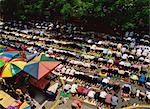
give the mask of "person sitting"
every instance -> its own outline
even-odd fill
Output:
[[[101,72],[98,74],[102,77],[107,77],[107,70],[105,69],[101,69]]]
[[[150,89],[150,77],[148,77],[146,83],[145,84],[147,89]]]
[[[99,95],[100,99],[99,99],[101,103],[104,103],[105,101],[106,95],[107,97],[107,92],[104,90],[100,92],[100,97]]]
[[[115,109],[118,104],[118,97],[115,93],[112,97],[111,102],[111,108],[114,109]]]
[[[86,87],[81,86],[77,88],[78,97],[79,96],[84,96],[84,97],[88,94],[89,88],[88,90],[88,86]]]
[[[74,100],[73,101],[71,104],[72,109],[81,109],[82,104],[80,100],[76,99]]]
[[[137,97],[136,96],[137,88],[133,86],[132,85],[131,96],[133,98]]]
[[[95,95],[95,94],[96,93],[93,89],[89,91],[87,96],[89,97],[89,100],[93,99]]]
[[[129,96],[131,92],[131,85],[129,84],[124,84],[122,87],[122,91],[121,96],[122,94],[123,100],[125,100],[126,101],[130,99]]]
[[[146,77],[144,73],[142,73],[139,78],[139,84],[141,85],[145,84],[146,80]]]
[[[70,90],[73,95],[74,95],[77,91],[78,86],[76,82],[73,84],[72,83],[71,89],[72,90]]]
[[[118,80],[114,82],[113,87],[113,89],[117,94],[120,90],[120,82]]]
[[[128,54],[123,54],[122,59],[122,60],[126,60],[128,58]]]
[[[124,93],[129,94],[131,90],[131,85],[127,84],[124,84],[122,87],[123,94]]]
[[[144,100],[146,96],[145,92],[140,91],[139,96],[140,97],[138,97],[140,101],[143,101]]]
[[[66,92],[70,90],[71,89],[71,85],[69,84],[65,84],[64,89],[63,87],[64,91],[65,92]]]
[[[133,55],[129,55],[128,58],[129,61],[133,61],[134,60],[134,56]]]
[[[150,103],[150,91],[146,91],[146,102],[149,103]]]
[[[112,98],[112,93],[110,93],[106,95],[105,102],[107,107],[110,107]]]
[[[99,97],[100,95],[100,91],[96,91],[94,97],[94,98],[96,101],[100,101],[100,97]]]
[[[104,78],[102,81],[102,85],[103,87],[107,87],[108,83],[109,83],[110,77],[106,77],[108,78]]]

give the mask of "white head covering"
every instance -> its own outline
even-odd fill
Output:
[[[56,93],[58,87],[58,83],[53,84],[55,85],[50,86],[47,90],[52,92],[55,93]]]

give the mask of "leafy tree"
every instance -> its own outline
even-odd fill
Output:
[[[72,8],[70,4],[69,3],[65,3],[67,4],[64,4],[62,10],[61,8],[60,13],[64,15],[69,16],[72,14]]]
[[[61,16],[65,18],[74,17],[84,18],[89,17],[98,18],[105,23],[113,27],[121,27],[125,30],[132,29],[134,29],[138,27],[142,27],[147,24],[149,24],[149,19],[148,19],[150,11],[149,4],[149,0],[2,0],[1,3],[0,8],[0,12],[4,14],[2,15],[10,16],[13,18],[24,20],[28,20],[34,18],[40,18],[45,17],[45,11],[46,11],[48,15],[57,15]]]

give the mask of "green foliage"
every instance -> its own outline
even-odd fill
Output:
[[[135,28],[135,24],[133,23],[128,22],[124,24],[123,27],[125,30],[132,29],[133,29]]]
[[[67,3],[63,5],[63,7],[60,11],[61,14],[69,16],[67,15],[71,15],[72,11],[72,8],[70,4],[68,3]]]
[[[124,30],[133,29],[136,27],[139,27],[145,25],[149,23],[149,19],[148,18],[150,11],[149,4],[149,0],[3,0],[1,3],[1,9],[0,9],[5,15],[9,15],[22,20],[27,20],[33,17],[39,16],[40,17],[44,17],[44,12],[48,10],[50,15],[52,11],[53,13],[54,14],[61,15],[65,18],[74,17],[88,17],[99,18],[104,22],[109,25],[113,27],[120,25]]]

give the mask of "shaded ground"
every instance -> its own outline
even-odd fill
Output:
[[[35,98],[34,99],[40,104],[42,104],[46,99],[47,101],[47,99],[46,95],[42,92],[36,89],[34,90],[35,94]]]

